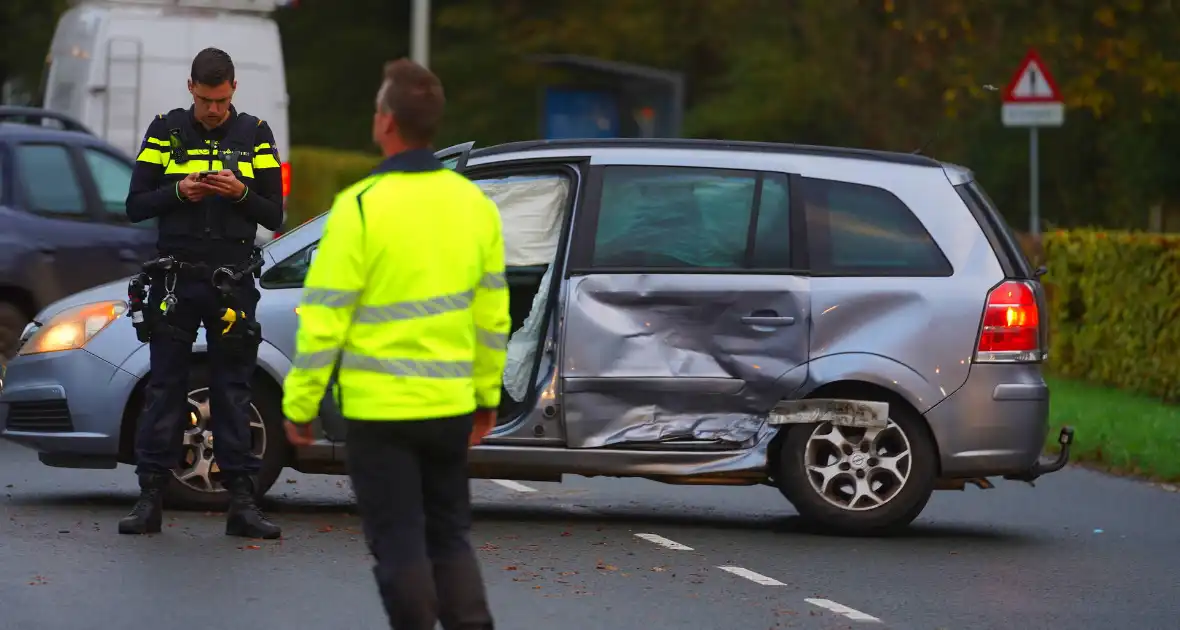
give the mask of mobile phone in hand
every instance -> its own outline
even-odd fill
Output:
[[[202,180],[211,175],[217,174],[220,171],[209,170],[204,171],[200,171],[197,176],[198,181]]]

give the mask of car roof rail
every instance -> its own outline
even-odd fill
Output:
[[[649,149],[688,149],[774,153],[857,159],[931,167],[942,167],[941,162],[924,155],[868,149],[767,142],[685,138],[567,138],[561,139],[527,140],[511,142],[479,148],[471,152],[472,157],[481,157],[499,154],[548,149],[599,149],[622,148]]]
[[[42,123],[47,120],[57,120],[66,131],[80,132],[90,135],[95,135],[89,128],[71,116],[41,108],[18,106],[0,106],[0,122],[14,122],[43,127]]]

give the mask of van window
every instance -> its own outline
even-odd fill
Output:
[[[920,221],[900,199],[885,189],[853,183],[804,178],[804,197],[807,214],[809,257],[813,273],[825,275],[858,276],[947,276],[952,274],[951,264]]]
[[[786,269],[790,267],[790,245],[788,180],[785,176],[744,171],[683,167],[611,166],[604,169],[601,199],[597,216],[590,263],[595,267],[647,269]],[[753,242],[751,232],[759,186],[761,190]]]
[[[83,194],[66,146],[54,144],[22,144],[16,148],[16,161],[27,200],[28,209],[34,212],[84,217],[87,213]]]

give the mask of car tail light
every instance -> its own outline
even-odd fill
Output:
[[[1040,314],[1036,296],[1030,283],[1019,281],[1006,281],[989,291],[982,321],[975,358],[975,362],[1037,362],[1043,359],[1040,343]]]
[[[289,196],[291,183],[291,168],[289,162],[283,162],[281,165],[282,189],[282,195],[284,199]]]

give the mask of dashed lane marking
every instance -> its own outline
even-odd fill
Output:
[[[834,613],[839,614],[856,621],[877,622],[882,622],[877,618],[857,610],[827,599],[812,598],[808,598],[804,600],[810,604],[826,609]]]
[[[658,535],[649,533],[636,533],[635,536],[671,550],[686,551],[693,551],[693,548],[676,542]]]
[[[718,568],[749,580],[761,585],[768,586],[785,586],[786,584],[774,579],[744,568],[735,566],[719,566]]]
[[[520,483],[510,480],[492,479],[491,481],[496,484],[508,489],[519,492],[535,492],[536,489]]]

